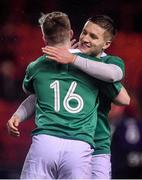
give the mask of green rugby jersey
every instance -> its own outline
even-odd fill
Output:
[[[108,116],[109,112],[111,108],[111,103],[114,98],[118,95],[120,91],[122,86],[121,83],[117,83],[119,82],[112,84],[106,84],[105,89],[105,91],[106,92],[104,93],[100,92],[99,93],[99,100],[98,115],[98,119],[95,134],[94,139],[95,145],[95,149],[94,153],[95,155],[100,154],[110,154],[111,136],[111,131]],[[110,94],[110,97],[108,97],[105,93]]]
[[[96,81],[90,76],[84,73],[70,64],[60,64],[54,61],[49,60],[44,55],[28,65],[25,77],[23,82],[24,88],[37,96],[36,109],[35,121],[36,127],[33,131],[33,135],[42,134],[46,134],[69,139],[74,139],[84,141],[88,143],[94,147],[94,135],[97,121],[98,93],[97,81]]]
[[[100,87],[99,96],[99,100],[98,115],[98,119],[95,134],[94,138],[95,144],[95,148],[94,155],[101,154],[110,154],[111,136],[111,132],[108,118],[108,114],[111,108],[111,103],[114,98],[118,95],[122,87],[121,83],[118,82],[114,83],[110,83],[102,82],[102,87]],[[123,77],[124,75],[124,64],[122,60],[118,57],[108,55],[103,57],[100,59],[102,63],[103,62],[110,64],[114,64],[118,65],[121,69],[123,73]]]

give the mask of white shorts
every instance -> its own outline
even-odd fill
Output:
[[[90,179],[91,177],[92,168],[91,164],[92,160],[92,151],[90,145],[87,143],[82,141],[65,139],[47,135],[37,135],[32,137],[32,143],[26,158],[25,161],[21,175],[21,179],[75,179]]]
[[[100,154],[98,155],[93,155],[92,170],[92,179],[111,179],[111,155],[109,154]]]

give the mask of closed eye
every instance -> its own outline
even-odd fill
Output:
[[[98,37],[94,34],[90,34],[90,37],[93,39],[98,39]]]

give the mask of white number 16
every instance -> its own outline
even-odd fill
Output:
[[[64,107],[68,112],[73,113],[77,113],[81,111],[84,105],[84,104],[83,100],[81,96],[75,93],[74,93],[76,86],[77,88],[77,83],[74,81],[73,81],[70,86],[65,97],[64,96],[63,105]],[[50,88],[54,89],[54,110],[57,112],[61,111],[60,110],[60,85],[58,80],[54,81],[51,85],[50,83]],[[77,103],[78,103],[76,107],[71,107],[69,103],[72,99],[73,101],[73,99],[77,101]]]

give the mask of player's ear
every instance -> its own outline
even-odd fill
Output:
[[[112,41],[106,41],[103,47],[103,50],[107,49],[111,44]]]
[[[73,30],[70,30],[70,39],[72,39],[74,34]]]

